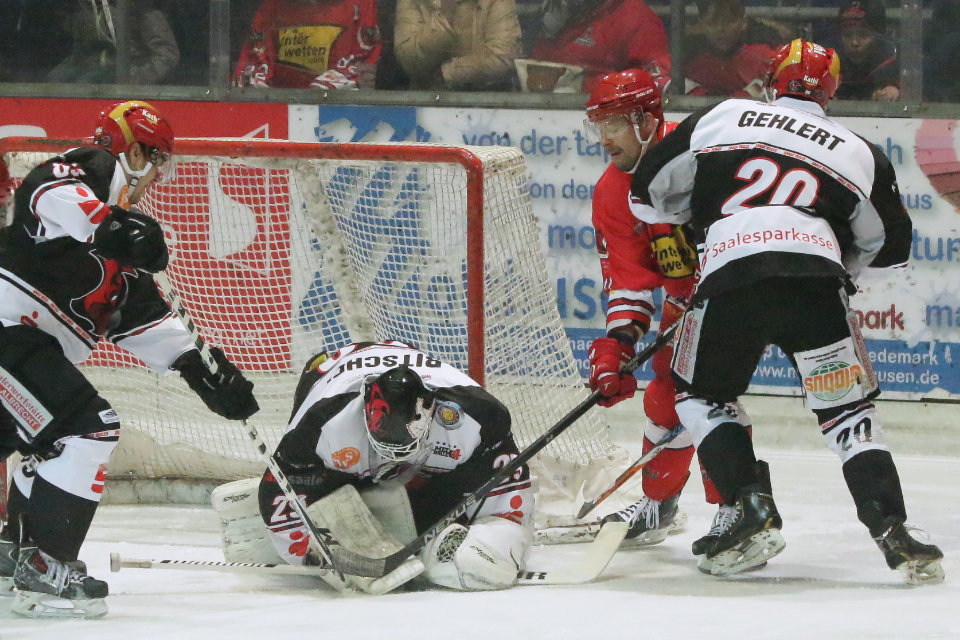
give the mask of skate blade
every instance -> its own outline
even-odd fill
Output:
[[[939,559],[933,560],[909,560],[902,563],[897,568],[906,584],[913,586],[920,586],[940,583],[944,581],[945,575]]]
[[[712,576],[714,564],[706,555],[699,555],[697,567],[700,572]],[[740,573],[752,572],[760,570],[767,566],[767,561],[761,563],[741,570]]]
[[[633,538],[627,538],[620,544],[620,549],[628,549],[646,546],[651,546],[663,542],[670,534],[681,531],[687,522],[687,515],[685,511],[679,510],[671,523],[665,527],[646,531]]]
[[[785,548],[785,542],[778,529],[765,529],[755,534],[738,545],[708,558],[712,562],[711,573],[716,576],[724,576],[742,572],[761,564],[778,555]]]
[[[24,617],[35,618],[75,618],[93,619],[103,617],[107,612],[107,607],[103,598],[83,599],[72,600],[38,592],[21,591],[17,590],[11,607],[11,611]]]

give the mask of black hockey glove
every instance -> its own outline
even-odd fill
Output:
[[[154,219],[136,210],[128,211],[113,205],[110,213],[102,222],[94,234],[94,244],[102,257],[115,260],[124,266],[141,269],[153,273],[159,272],[166,268],[169,256],[162,228]]]
[[[229,361],[219,348],[211,348],[211,353],[218,366],[217,373],[211,373],[197,350],[190,350],[178,357],[170,368],[178,371],[186,383],[203,401],[210,410],[225,418],[233,420],[242,420],[248,418],[260,409],[253,393],[253,383],[245,379],[239,369]]]

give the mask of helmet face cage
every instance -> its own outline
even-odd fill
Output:
[[[110,150],[124,166],[124,170],[137,178],[143,177],[153,166],[157,168],[157,180],[163,181],[173,176],[173,153],[174,139],[172,129],[164,117],[151,104],[140,101],[128,101],[113,105],[103,110],[98,119],[94,137],[94,144],[102,146]],[[147,167],[140,171],[131,171],[125,154],[136,143],[143,145],[148,161]]]
[[[607,74],[600,81],[587,102],[584,129],[590,142],[598,142],[605,134],[612,136],[626,132],[620,127],[628,123],[634,125],[634,131],[643,121],[645,114],[650,113],[658,120],[658,125],[664,122],[660,91],[652,77],[646,72],[640,69],[629,69],[624,71]]]
[[[791,96],[812,100],[824,107],[833,96],[840,83],[840,64],[839,57],[833,49],[824,48],[819,45],[798,38],[778,50],[771,64],[765,83],[769,99],[785,96]]]
[[[418,374],[407,366],[400,366],[389,370],[377,376],[372,376],[364,382],[364,413],[368,438],[372,448],[383,458],[395,462],[405,461],[416,455],[429,434],[429,427],[432,420],[432,397],[423,384]]]

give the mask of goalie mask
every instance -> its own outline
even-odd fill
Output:
[[[369,441],[373,449],[383,458],[395,462],[405,461],[416,455],[427,438],[432,417],[432,395],[425,387],[419,375],[408,366],[403,365],[388,370],[378,376],[369,378],[365,383],[364,396],[364,413]]]
[[[107,148],[120,162],[124,169],[135,181],[145,176],[153,167],[157,167],[157,181],[164,181],[173,175],[173,158],[174,136],[168,121],[150,104],[142,101],[127,101],[112,105],[103,110],[98,119],[94,135],[94,144]],[[131,147],[137,143],[142,144],[148,161],[143,169],[136,171],[131,169],[127,155]]]
[[[832,98],[841,81],[839,57],[833,49],[825,48],[817,44],[796,39],[790,43],[781,47],[774,56],[765,81],[765,90],[770,100],[785,96],[811,100],[824,107]]]

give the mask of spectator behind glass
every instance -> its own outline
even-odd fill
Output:
[[[409,76],[411,89],[512,90],[514,77],[513,62],[520,52],[520,29],[514,0],[398,0],[395,39],[396,54],[400,64]]]
[[[70,54],[46,75],[49,82],[125,83],[160,84],[179,61],[179,49],[166,15],[157,8],[152,0],[126,1],[127,42],[125,47],[127,58],[125,69],[116,69],[117,6],[107,1],[78,0],[66,13],[68,29],[72,36],[72,48]]]
[[[61,16],[67,5],[72,9],[74,0],[60,0],[44,2],[25,0],[0,0],[0,82],[42,82],[47,73],[62,59],[62,52],[51,46],[51,42],[69,41],[70,34],[65,30]]]
[[[770,62],[783,38],[783,34],[768,24],[746,18],[742,0],[697,0],[699,18],[689,31],[687,50],[692,55],[684,66],[687,93],[693,95],[715,95],[759,98],[763,97],[763,84]]]
[[[960,102],[960,30],[960,4],[955,0],[938,0],[932,7],[932,19],[924,25],[924,51],[923,55],[924,75],[923,80],[924,98],[940,102]]]
[[[899,100],[900,69],[894,43],[885,36],[886,24],[885,8],[880,0],[854,0],[843,4],[838,16],[838,35],[832,45],[838,54],[842,65],[842,82],[835,95],[837,99],[892,101]]]
[[[640,68],[653,76],[659,88],[663,91],[669,83],[670,59],[666,33],[661,19],[641,0],[544,0],[541,9],[541,30],[528,60],[521,61],[519,66],[522,77],[524,64],[527,68],[528,78],[525,84],[521,76],[522,89],[534,91],[562,91],[571,90],[591,93],[603,75],[631,68]],[[546,71],[535,66],[539,62],[547,62],[567,67],[562,74],[558,68],[556,78],[546,76]],[[533,80],[528,73],[532,65],[539,73]]]
[[[401,66],[396,54],[395,41],[395,29],[397,9],[397,0],[377,0],[377,10],[379,30],[382,41],[382,50],[376,71],[376,88],[390,90],[406,89],[409,85],[409,78]]]
[[[244,87],[353,89],[374,87],[376,66],[381,50],[375,0],[264,0],[257,11],[234,73],[234,85]]]

